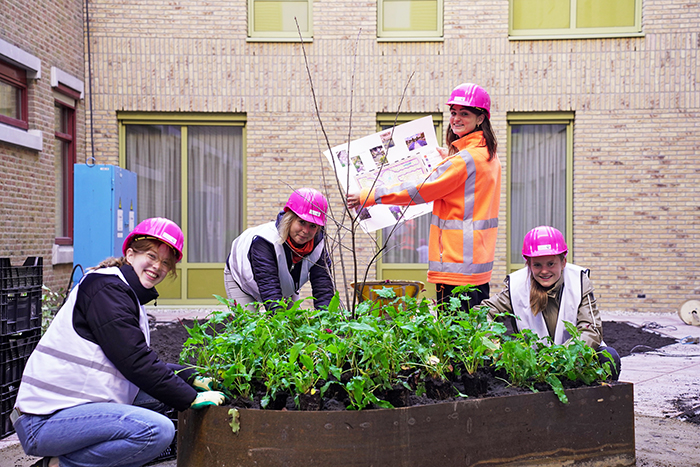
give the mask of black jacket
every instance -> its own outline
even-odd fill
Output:
[[[283,299],[278,272],[278,267],[274,245],[262,237],[256,237],[252,242],[248,255],[255,281],[261,296],[263,303],[269,300],[278,300]],[[331,262],[325,248],[319,259],[309,270],[309,280],[311,284],[315,308],[320,308],[329,304],[335,292],[334,285],[330,275]],[[300,288],[299,281],[301,268],[295,266],[292,261],[292,250],[285,241],[284,250],[290,273],[294,281],[296,291]],[[313,240],[314,248],[324,238],[323,229],[319,229]],[[278,225],[283,213],[279,213],[277,220]]]
[[[189,408],[197,393],[186,381],[176,375],[148,346],[139,324],[140,304],[144,304],[156,299],[158,295],[155,288],[145,290],[131,265],[125,265],[120,268],[129,285],[116,276],[99,274],[88,274],[80,284],[73,315],[73,325],[76,332],[83,338],[100,346],[105,354],[122,375],[142,390],[164,403],[181,411]]]

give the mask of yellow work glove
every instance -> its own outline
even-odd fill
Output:
[[[193,409],[201,409],[207,406],[217,406],[222,404],[225,400],[225,396],[222,392],[216,391],[207,391],[198,393],[196,397],[192,403],[190,407]]]
[[[196,376],[192,385],[198,392],[209,391],[213,390],[215,381],[212,378],[200,376]]]

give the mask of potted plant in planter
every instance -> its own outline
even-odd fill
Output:
[[[487,318],[487,311],[477,306],[467,313],[456,309],[438,319],[431,311],[429,301],[396,296],[391,288],[378,291],[386,301],[379,307],[367,301],[358,304],[355,320],[340,308],[337,296],[326,310],[304,310],[302,300],[279,312],[263,314],[238,307],[212,316],[208,322],[193,324],[182,358],[194,362],[200,372],[217,380],[231,398],[233,407],[214,407],[202,412],[187,411],[180,416],[178,465],[424,465],[439,459],[450,465],[540,465],[544,461],[599,462],[603,465],[634,465],[634,437],[632,386],[625,383],[604,383],[610,372],[599,364],[593,351],[577,338],[565,346],[540,344],[532,334],[506,336],[504,326]],[[568,330],[576,336],[575,326]]]

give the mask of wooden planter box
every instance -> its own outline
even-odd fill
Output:
[[[629,466],[635,464],[633,384],[616,383],[610,386],[598,386],[566,390],[569,404],[562,404],[552,392],[531,393],[504,397],[474,399],[405,408],[353,411],[272,411],[239,409],[240,432],[234,434],[230,425],[229,407],[210,407],[200,411],[189,410],[180,414],[178,426],[178,467],[299,466],[343,467],[347,466],[368,467],[423,466],[438,467],[461,466]]]

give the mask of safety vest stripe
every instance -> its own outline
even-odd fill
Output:
[[[429,178],[430,182],[431,181],[438,178],[449,168],[450,168],[453,164],[451,160],[447,160],[439,165],[437,167],[432,173]]]
[[[429,261],[429,270],[431,271],[449,273],[453,273],[469,275],[488,272],[493,269],[493,262],[476,264],[458,263],[453,263],[434,261]]]
[[[390,194],[399,193],[405,190],[407,193],[416,204],[421,204],[425,202],[419,193],[418,188],[414,183],[406,182],[402,184],[389,187],[378,187],[375,191],[375,196],[376,204],[382,204],[381,197]]]
[[[492,218],[490,219],[474,221],[474,230],[487,230],[493,228],[497,228],[498,226],[498,218]]]
[[[433,213],[431,219],[431,224],[441,228],[443,230],[486,230],[498,227],[498,220],[497,218],[475,221],[471,222],[470,220],[463,221],[457,220],[443,220]]]
[[[40,388],[50,392],[59,394],[73,398],[92,401],[93,402],[99,402],[104,401],[104,399],[83,392],[71,390],[66,388],[47,383],[29,376],[25,375],[22,378],[22,384],[26,384]]]
[[[35,349],[35,351],[78,365],[82,366],[113,375],[121,375],[116,368],[105,365],[86,359],[60,351],[56,349],[50,348],[39,344]]]

